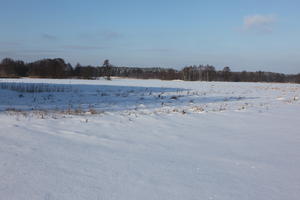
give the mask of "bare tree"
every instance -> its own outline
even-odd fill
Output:
[[[105,75],[107,80],[111,80],[111,76],[112,68],[111,64],[110,64],[108,59],[106,59],[103,64],[104,71],[104,75]]]
[[[224,66],[222,73],[224,82],[225,81],[229,81],[230,79],[231,71],[230,67],[226,66],[225,68]]]

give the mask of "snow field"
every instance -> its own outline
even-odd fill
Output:
[[[196,82],[115,79],[111,81],[24,79],[0,80],[0,83],[50,84],[45,88],[70,88],[64,91],[28,92],[0,88],[0,197],[4,199],[44,199],[48,200],[65,199],[192,199],[250,200],[251,199],[298,200],[300,195],[300,133],[299,122],[300,116],[299,85],[288,84]],[[80,106],[82,111],[78,113],[73,112],[69,113],[63,112],[69,109],[77,110]],[[43,98],[52,95],[50,99]]]

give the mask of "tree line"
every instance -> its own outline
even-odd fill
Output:
[[[4,58],[0,64],[0,78],[32,77],[43,78],[71,78],[94,79],[100,77],[104,77],[109,80],[111,76],[123,77],[126,78],[149,79],[174,80],[178,79],[188,81],[219,81],[242,82],[283,82],[300,83],[300,74],[287,74],[261,71],[251,72],[246,71],[236,72],[231,71],[230,67],[225,67],[221,70],[216,70],[215,66],[209,65],[187,66],[180,70],[169,68],[151,67],[153,68],[125,67],[112,66],[107,59],[101,66],[83,66],[78,63],[75,67],[60,58],[52,59],[44,59],[29,63],[9,58]]]

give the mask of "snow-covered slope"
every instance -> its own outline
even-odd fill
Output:
[[[300,199],[300,129],[299,125],[300,113],[300,86],[291,84],[193,82],[146,80],[129,80],[117,79],[112,81],[62,80],[33,79],[9,80],[1,79],[0,83],[7,82],[35,83],[52,84],[48,87],[65,87],[64,91],[54,92],[29,93],[0,89],[0,175],[0,199],[164,199],[239,199],[279,199]],[[84,110],[75,116],[62,111],[66,109],[77,109]],[[98,112],[91,113],[90,108]]]

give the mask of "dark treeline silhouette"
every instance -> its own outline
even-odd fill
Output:
[[[153,68],[123,67],[119,67],[111,65],[108,59],[104,61],[103,65],[99,66],[83,66],[78,63],[74,69],[70,63],[66,63],[63,59],[59,58],[53,59],[44,59],[30,63],[26,63],[22,61],[15,60],[8,58],[4,58],[0,64],[0,77],[5,78],[30,77],[49,78],[72,78],[93,79],[99,77],[104,77],[109,80],[111,76],[123,77],[126,78],[149,79],[174,80],[177,79],[188,81],[220,81],[243,82],[283,82],[300,83],[300,74],[289,75],[280,73],[266,72],[261,71],[253,72],[241,71],[243,72],[232,72],[230,67],[225,67],[221,70],[216,70],[214,66],[209,65],[189,66],[185,67],[181,70],[177,70],[168,68],[161,68],[157,67]]]

